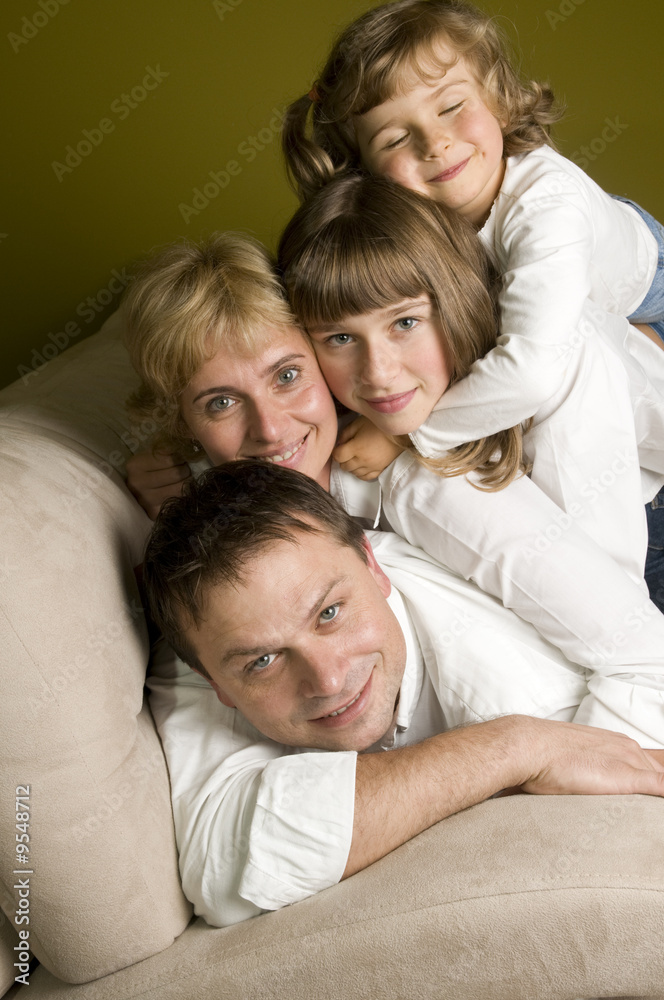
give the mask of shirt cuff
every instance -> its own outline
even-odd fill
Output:
[[[299,754],[271,761],[264,769],[251,825],[248,856],[239,887],[239,895],[264,910],[273,910],[301,900],[338,882],[345,869],[352,839],[355,793],[356,752],[350,751]]]

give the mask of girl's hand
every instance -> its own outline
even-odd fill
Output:
[[[152,520],[155,520],[162,504],[168,498],[181,495],[184,483],[192,477],[188,464],[178,455],[148,451],[142,451],[132,456],[127,462],[127,487]]]
[[[392,463],[404,449],[377,429],[367,418],[360,416],[347,425],[340,433],[337,445],[333,452],[333,457],[344,470],[363,480],[370,481],[376,479],[384,469]]]

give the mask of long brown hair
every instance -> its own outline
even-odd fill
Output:
[[[346,174],[331,182],[297,211],[281,236],[279,262],[291,306],[305,327],[338,322],[348,316],[362,314],[423,293],[430,297],[442,327],[453,371],[452,382],[467,376],[474,362],[488,353],[496,344],[498,277],[472,225],[452,211],[388,180]],[[513,427],[461,446],[436,459],[417,458],[440,475],[461,475],[477,470],[484,490],[502,489],[523,470],[521,427]]]
[[[549,127],[563,116],[549,87],[535,82],[524,83],[511,64],[508,43],[494,20],[466,0],[397,0],[372,9],[347,27],[338,39],[312,91],[290,104],[283,122],[282,143],[291,182],[303,200],[341,171],[362,167],[352,117],[363,114],[399,93],[404,76],[412,70],[425,81],[438,78],[450,67],[441,63],[440,42],[447,42],[458,56],[467,59],[484,90],[486,104],[502,125],[505,156],[529,151],[545,144],[553,145]]]

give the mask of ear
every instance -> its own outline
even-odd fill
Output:
[[[235,708],[235,705],[219,686],[216,682],[211,679],[208,675],[203,673],[195,667],[190,668],[200,675],[208,682],[215,692],[219,701],[228,708]]]
[[[376,558],[368,538],[364,535],[362,540],[362,544],[367,556],[367,563],[369,571],[373,577],[381,593],[386,598],[391,594],[391,582],[377,562]]]

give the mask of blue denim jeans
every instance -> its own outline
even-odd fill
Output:
[[[646,511],[648,526],[648,545],[645,572],[645,577],[651,599],[660,610],[664,613],[664,486],[651,502],[646,505]]]
[[[658,258],[657,269],[651,286],[644,299],[636,310],[628,318],[631,322],[648,324],[653,327],[664,342],[664,227],[638,204],[631,200],[621,196],[612,195],[612,197],[633,207],[643,219],[651,232],[656,237],[658,248]]]

